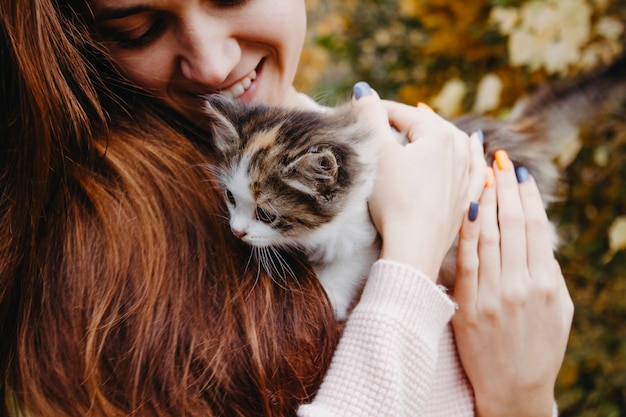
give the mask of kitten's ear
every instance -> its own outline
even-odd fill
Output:
[[[201,123],[212,135],[211,139],[213,143],[220,152],[224,152],[233,146],[238,141],[239,135],[236,126],[237,120],[235,117],[237,114],[236,103],[229,99],[216,95],[212,95],[205,98],[204,112],[206,116],[206,120]]]
[[[336,156],[331,147],[319,148],[321,147],[313,147],[306,153],[300,156],[284,168],[284,177],[286,182],[293,187],[313,196],[319,194],[323,195],[327,194],[325,191],[337,182],[339,171],[339,164]]]

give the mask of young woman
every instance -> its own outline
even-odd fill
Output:
[[[571,300],[549,246],[547,220],[531,178],[518,185],[513,169],[504,156],[495,168],[495,183],[482,194],[479,213],[476,206],[486,175],[477,135],[469,138],[427,109],[382,102],[365,84],[355,87],[355,106],[369,117],[382,142],[379,177],[369,208],[384,243],[381,258],[373,268],[360,301],[341,333],[322,289],[306,264],[290,259],[300,282],[289,290],[275,286],[270,279],[246,268],[249,252],[232,237],[223,219],[222,197],[207,185],[211,174],[195,167],[211,161],[212,153],[206,134],[195,128],[203,94],[223,93],[242,101],[313,107],[313,102],[292,87],[305,29],[305,9],[303,0],[89,0],[20,0],[0,3],[0,50],[2,66],[0,245],[0,361],[4,414],[13,416],[164,415],[439,416],[544,416],[553,415],[553,385],[563,357],[572,314]],[[440,265],[463,220],[455,303],[433,283]],[[388,122],[409,133],[411,144],[404,148],[392,141]]]

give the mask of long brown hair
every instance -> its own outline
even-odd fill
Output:
[[[339,335],[332,310],[311,270],[298,259],[289,258],[298,280],[288,289],[273,284],[271,279],[248,264],[249,252],[229,232],[221,196],[217,195],[209,171],[200,166],[211,162],[211,142],[125,83],[93,40],[77,6],[52,0],[16,0],[0,2],[0,51],[2,67],[0,129],[0,367],[2,414],[39,416],[130,415],[216,416],[293,415],[298,404],[312,397],[327,367]]]

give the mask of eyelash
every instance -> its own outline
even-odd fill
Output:
[[[149,45],[159,37],[164,31],[166,27],[166,21],[162,18],[157,18],[154,22],[145,32],[138,37],[130,39],[125,37],[123,33],[115,33],[111,35],[112,40],[122,48],[127,49],[140,49]]]
[[[155,19],[154,23],[149,27],[147,31],[142,34],[138,37],[130,39],[125,36],[124,33],[110,33],[110,39],[124,49],[141,49],[148,46],[160,36],[165,31],[167,22],[165,18],[162,17]],[[212,0],[217,7],[230,8],[240,7],[252,0]]]
[[[222,7],[233,7],[240,6],[250,0],[214,0],[214,2],[217,6]]]

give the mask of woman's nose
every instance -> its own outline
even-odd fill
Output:
[[[182,40],[182,48],[180,59],[180,66],[183,76],[194,82],[213,87],[219,87],[227,78],[241,58],[241,51],[237,39],[232,37],[225,22],[217,22],[207,17],[197,16],[183,29]]]

